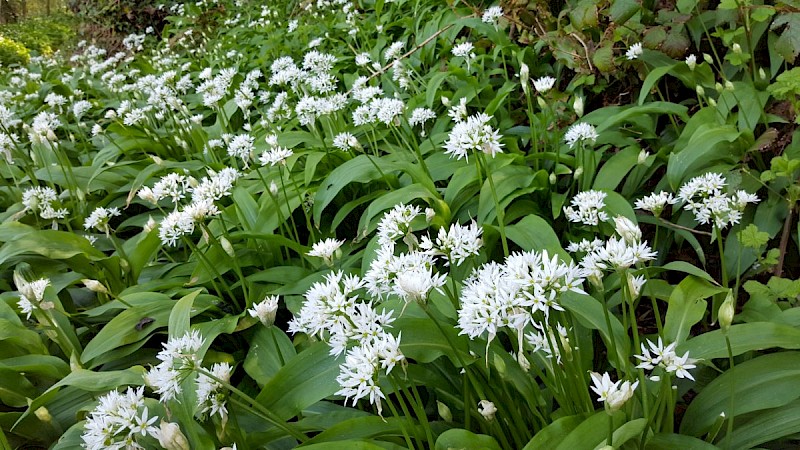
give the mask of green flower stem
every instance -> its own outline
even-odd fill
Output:
[[[600,298],[603,304],[603,312],[608,334],[609,344],[611,353],[613,353],[613,357],[616,361],[616,366],[615,366],[618,379],[621,378],[623,368],[627,371],[627,365],[620,361],[617,349],[615,336],[613,330],[610,319],[610,315],[606,297],[604,291],[600,291],[596,293]]]
[[[613,447],[613,443],[614,423],[612,414],[608,413],[610,414],[607,414],[608,420],[608,437],[607,442],[608,446],[609,446]]]
[[[400,424],[401,431],[403,435],[409,450],[414,450],[415,448],[406,426],[408,421],[401,419]],[[385,400],[387,404],[394,417],[399,418],[407,419],[406,417],[400,416],[396,408],[393,403],[388,396]]]
[[[245,278],[236,258],[234,256],[228,255],[222,245],[205,223],[201,222],[200,226],[205,232],[211,244],[222,250],[223,253],[229,257],[232,262],[232,267],[238,278],[241,284],[242,293],[245,301],[245,306],[250,304],[247,279]]]
[[[735,387],[736,377],[731,376],[730,392],[727,420],[727,430],[725,438],[726,444],[726,448],[730,449],[733,429],[735,398]],[[732,349],[729,336],[727,330],[723,330],[723,334],[724,334],[729,361],[729,368],[731,374],[735,367]]]
[[[480,166],[483,166],[490,188],[495,206],[497,218],[504,255],[505,257],[509,257],[509,250],[506,236],[504,210],[501,206],[499,201],[493,179],[489,170],[489,167],[484,155],[482,152],[476,152],[478,163],[478,169],[480,174]]]
[[[191,250],[200,260],[201,264],[205,266],[207,270],[211,272],[213,276],[210,281],[221,298],[224,291],[220,289],[215,280],[219,279],[225,289],[228,297],[235,301],[235,298],[230,287],[217,270],[215,266],[210,262],[191,239],[184,236],[183,238]]]
[[[389,380],[396,394],[396,397],[400,405],[402,411],[407,422],[412,422],[412,425],[414,425],[412,421],[412,415],[408,407],[400,389],[395,383],[393,379],[389,376]],[[417,442],[421,442],[423,440],[419,434],[420,429],[416,426],[413,426],[413,431],[415,438]]]
[[[634,343],[634,351],[638,351],[641,346],[635,310],[635,305],[636,301],[630,291],[627,279],[628,274],[627,270],[620,273],[623,296],[623,302],[626,303],[630,310],[631,322],[631,332]],[[643,412],[645,418],[649,417],[650,413],[649,404],[649,398],[646,386],[646,380],[643,368],[638,368],[638,377],[641,388]],[[647,429],[644,429],[642,438],[647,434]]]
[[[417,420],[424,430],[426,440],[429,446],[434,444],[435,440],[420,396],[413,382],[410,383],[413,390],[413,395],[401,380],[396,379],[395,375],[390,375],[390,378],[394,378],[392,383],[400,399],[401,391],[416,416]]]

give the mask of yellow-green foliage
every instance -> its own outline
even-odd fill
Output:
[[[11,39],[1,36],[0,37],[0,64],[7,66],[14,64],[25,64],[29,62],[30,57],[29,50],[23,45]]]

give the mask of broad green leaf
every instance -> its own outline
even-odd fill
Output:
[[[707,302],[703,299],[728,290],[721,287],[712,285],[706,281],[690,275],[685,278],[674,290],[669,299],[669,304],[665,319],[663,335],[666,342],[675,342],[679,344],[686,340],[692,326],[701,320],[706,312]]]
[[[370,155],[360,155],[335,168],[322,183],[317,193],[314,201],[313,212],[314,223],[319,224],[323,210],[328,206],[344,187],[353,182],[364,183],[380,179],[382,176],[381,172],[386,175],[389,171],[390,167],[384,159],[375,157]]]
[[[547,221],[536,215],[528,215],[515,224],[506,227],[506,236],[524,250],[528,251],[533,250],[539,252],[547,250],[550,255],[557,254],[565,261],[570,261],[571,257],[562,247],[558,237]]]
[[[796,435],[800,430],[800,400],[796,400],[788,404],[771,410],[751,414],[744,420],[737,423],[729,442],[730,448],[755,448],[760,444],[786,437],[791,437],[790,442],[796,441]],[[719,442],[723,443],[728,442],[724,436]]]
[[[541,449],[556,448],[562,440],[589,416],[583,415],[575,415],[559,418],[535,434],[523,450],[536,450]]]
[[[658,82],[663,77],[669,73],[676,65],[681,63],[677,63],[673,65],[657,67],[650,70],[650,71],[642,84],[638,100],[638,105],[644,105],[644,104],[652,89]]]
[[[409,203],[415,199],[422,198],[427,199],[432,198],[431,192],[420,184],[414,184],[387,192],[371,202],[361,218],[359,224],[359,236],[365,236],[372,232],[377,225],[377,221],[374,220],[378,215],[398,204],[405,203]]]
[[[564,308],[574,314],[581,324],[591,329],[595,329],[599,331],[606,345],[607,349],[611,350],[610,336],[613,336],[614,341],[617,351],[617,361],[627,362],[629,358],[630,339],[618,318],[613,314],[609,312],[609,321],[611,322],[612,334],[609,334],[603,310],[603,306],[600,301],[588,295],[575,293],[570,291],[562,295],[561,304]]]
[[[601,443],[605,441],[608,435],[608,421],[613,420],[615,430],[625,422],[625,414],[618,410],[613,416],[609,416],[605,411],[600,411],[586,419],[566,436],[555,449],[558,450],[593,450]]]
[[[383,436],[401,436],[404,427],[408,427],[409,423],[407,419],[399,417],[389,417],[385,418],[377,416],[370,416],[354,418],[342,421],[319,434],[305,443],[301,448],[316,444],[331,443],[348,440],[358,439],[373,438]],[[410,429],[408,434],[412,434]]]
[[[285,333],[277,327],[265,327],[258,325],[258,329],[249,341],[250,346],[243,365],[245,370],[256,382],[259,386],[263,386],[272,379],[279,369],[285,365],[287,361],[296,356],[296,351],[291,341]]]
[[[647,419],[643,418],[638,418],[625,423],[614,430],[612,442],[616,447],[627,442],[631,439],[641,436],[642,432],[647,424]],[[595,447],[595,450],[598,450],[607,445],[608,438]]]
[[[637,146],[629,146],[616,153],[603,164],[595,177],[593,188],[597,190],[605,189],[614,190],[626,176],[630,170],[638,164],[639,151],[642,149]]]
[[[375,441],[374,442],[359,440],[345,440],[347,441],[326,442],[299,447],[304,449],[325,450],[383,450],[388,448],[391,449],[400,449],[404,448],[394,444]]]
[[[486,435],[473,433],[467,430],[455,428],[446,431],[440,435],[436,440],[435,446],[435,450],[470,449],[500,450],[501,447],[493,437]]]
[[[797,381],[800,377],[800,352],[781,352],[766,355],[738,364],[709,383],[690,404],[681,423],[681,433],[699,437],[708,431],[721,412],[725,412],[727,416],[731,417],[729,408],[731,396],[733,396],[733,416],[782,406],[800,398],[800,385]]]
[[[717,450],[717,447],[709,443],[694,437],[672,433],[668,434],[664,433],[659,433],[650,438],[645,445],[645,450],[672,450],[676,449],[689,450]]]
[[[734,325],[728,331],[732,352],[734,356],[750,351],[774,348],[795,349],[800,349],[800,328],[771,322],[754,322]],[[713,330],[699,335],[685,342],[677,348],[682,352],[689,351],[691,357],[700,359],[709,360],[716,358],[723,358],[728,356],[723,330]]]
[[[462,360],[468,357],[468,345],[466,336],[458,334],[457,330],[452,326],[445,324],[441,330],[433,322],[430,318],[413,318],[404,316],[397,319],[393,324],[393,331],[396,330],[401,335],[400,348],[407,357],[423,363],[429,363],[444,355],[448,356],[456,367],[460,365],[455,353],[459,351]],[[447,332],[447,338],[442,334]]]
[[[190,330],[190,319],[193,305],[196,298],[203,290],[198,289],[183,297],[175,303],[169,316],[168,330],[170,338],[176,339],[185,335]]]
[[[344,360],[339,361],[329,354],[329,346],[323,342],[317,342],[310,347],[302,351],[286,363],[262,389],[256,400],[272,412],[286,421],[295,416],[305,408],[337,392],[339,388],[336,378],[339,372],[339,364]]]
[[[700,125],[690,137],[686,146],[675,153],[670,154],[667,170],[667,178],[672,189],[676,189],[686,180],[701,173],[703,169],[724,160],[734,162],[743,150],[742,145],[735,144],[741,135],[741,131],[730,125],[718,125],[713,123]]]

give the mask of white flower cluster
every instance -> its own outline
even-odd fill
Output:
[[[147,448],[137,441],[149,435],[153,438],[159,439],[161,431],[152,424],[160,418],[156,416],[149,417],[148,409],[144,404],[144,387],[133,388],[128,387],[124,395],[117,391],[111,391],[99,398],[97,406],[88,415],[84,426],[85,430],[81,436],[83,442],[82,447],[91,450],[143,450]]]
[[[217,75],[211,78],[209,69],[207,79],[197,87],[197,92],[203,95],[203,102],[204,106],[211,107],[216,106],[227,95],[233,79],[237,72],[236,68],[223,68]],[[202,78],[203,73],[200,74]]]
[[[633,382],[632,385],[630,381],[622,381],[612,382],[608,373],[600,374],[592,371],[591,378],[594,385],[590,387],[598,396],[597,401],[603,401],[608,412],[614,412],[621,408],[633,395],[640,381]]]
[[[190,185],[191,181],[187,176],[176,173],[169,173],[161,178],[159,181],[154,184],[153,188],[143,187],[137,192],[137,196],[155,205],[162,199],[169,198],[171,202],[177,206],[180,200],[184,199],[186,194],[190,191]]]
[[[702,224],[712,223],[719,229],[739,223],[745,208],[749,203],[757,203],[760,199],[754,194],[750,194],[743,190],[739,190],[732,194],[723,193],[723,189],[726,185],[726,178],[718,173],[706,173],[690,180],[679,189],[678,199],[685,203],[684,209],[693,212],[696,221]]]
[[[313,244],[311,251],[307,253],[310,256],[322,258],[327,265],[332,265],[335,254],[344,243],[344,240],[337,240],[332,238],[328,238]]]
[[[667,205],[675,204],[677,200],[672,194],[664,191],[657,193],[653,193],[640,199],[635,201],[635,208],[651,212],[657,217],[659,217]]]
[[[22,312],[26,314],[26,318],[30,319],[32,312],[37,309],[46,310],[52,309],[56,306],[51,302],[44,302],[44,296],[45,290],[50,284],[50,280],[45,278],[29,282],[19,277],[15,274],[15,282],[20,296],[17,304]]]
[[[631,267],[643,262],[655,259],[657,253],[650,248],[647,242],[641,240],[641,232],[637,225],[625,217],[615,217],[616,233],[620,237],[612,236],[599,246],[595,243],[590,244],[592,250],[584,256],[580,264],[583,268],[587,277],[595,281],[600,280],[604,271],[614,271]],[[636,278],[630,281],[633,289],[631,293],[634,297],[638,295],[639,290],[644,282],[644,278]]]
[[[60,208],[58,204],[58,197],[55,190],[49,187],[38,187],[29,188],[24,191],[22,202],[26,211],[38,212],[41,218],[47,220],[64,219],[70,212],[65,208]]]
[[[499,18],[503,17],[503,11],[502,7],[498,6],[494,6],[487,8],[484,12],[482,16],[482,22],[489,24],[495,25],[496,27]]]
[[[36,144],[49,143],[56,142],[58,139],[55,133],[56,129],[61,126],[61,122],[56,114],[44,111],[43,111],[34,116],[31,126],[26,126],[31,143]]]
[[[420,247],[423,251],[435,256],[440,255],[445,259],[445,265],[450,265],[451,261],[457,266],[462,264],[468,257],[478,254],[483,244],[481,236],[483,230],[474,221],[468,226],[464,226],[457,224],[451,224],[449,231],[443,227],[439,229],[435,242],[428,236],[423,236],[421,240]]]
[[[400,337],[396,338],[385,330],[394,320],[391,312],[378,312],[367,302],[360,299],[357,291],[364,287],[364,281],[354,275],[345,275],[340,271],[327,274],[324,281],[315,283],[305,294],[306,301],[298,314],[289,323],[289,331],[295,333],[302,332],[326,341],[330,347],[330,353],[337,356],[346,353],[345,360],[340,366],[340,373],[336,378],[342,389],[336,393],[352,400],[354,405],[359,399],[366,397],[381,411],[381,399],[385,397],[380,388],[378,381],[382,368],[387,375],[397,363],[401,364],[406,360],[399,348]]]
[[[593,145],[598,136],[598,134],[595,127],[585,122],[580,122],[572,125],[567,131],[564,138],[571,149],[578,143],[586,142]]]
[[[571,206],[564,208],[564,212],[568,220],[571,222],[581,223],[587,225],[597,226],[600,222],[604,222],[608,220],[608,214],[602,210],[605,206],[604,198],[608,195],[604,192],[595,190],[590,190],[581,192],[575,195],[571,201]]]
[[[258,318],[262,324],[268,327],[273,325],[279,305],[279,296],[268,296],[262,301],[252,306],[247,312],[254,318]]]
[[[201,361],[198,354],[205,342],[198,330],[192,330],[178,338],[171,338],[164,344],[164,348],[156,356],[161,362],[149,370],[145,375],[145,382],[159,395],[162,402],[176,400],[183,391],[184,380],[188,379],[194,372],[198,371],[195,382],[197,401],[196,416],[203,418],[207,413],[216,414],[224,419],[227,414],[225,401],[227,397],[224,387],[220,382],[202,372]],[[214,377],[224,382],[229,382],[233,368],[227,363],[218,363],[213,365],[209,372]]]
[[[162,221],[159,228],[159,237],[164,245],[175,246],[180,238],[193,232],[197,221],[218,215],[220,211],[214,202],[231,193],[234,183],[240,175],[236,169],[226,168],[217,173],[212,173],[209,177],[205,177],[194,187],[190,188],[192,195],[192,202],[181,210],[177,209],[166,216]]]
[[[107,208],[103,207],[98,207],[84,220],[84,228],[87,230],[94,228],[107,234],[110,232],[109,221],[111,217],[119,216],[121,213],[118,208],[114,207]]]
[[[688,370],[695,368],[697,360],[689,357],[689,351],[685,352],[683,356],[678,356],[675,351],[676,343],[672,343],[665,347],[660,336],[656,344],[647,339],[647,346],[641,342],[642,355],[633,355],[642,362],[635,367],[651,371],[658,367],[660,367],[669,373],[673,373],[679,378],[685,378],[695,380]],[[657,377],[651,377],[657,380]]]
[[[287,159],[293,155],[293,150],[283,147],[278,144],[277,135],[268,135],[265,140],[270,147],[270,150],[263,152],[259,159],[260,164],[264,166],[268,165],[273,166],[280,164],[285,165]]]
[[[518,339],[522,340],[524,331],[531,326],[534,330],[528,337],[528,342],[539,348],[545,347],[534,343],[549,341],[539,333],[552,333],[547,323],[552,310],[563,311],[560,301],[562,294],[570,291],[582,294],[583,271],[572,262],[565,263],[556,255],[551,256],[546,252],[527,251],[514,253],[507,258],[503,264],[489,262],[476,269],[465,282],[460,298],[461,308],[458,312],[458,326],[461,330],[460,334],[466,334],[472,339],[485,335],[490,343],[502,327],[516,331]],[[526,362],[520,349],[519,359],[524,368]],[[548,354],[559,354],[547,344]],[[566,331],[558,329],[559,335],[566,335]]]
[[[405,105],[402,100],[393,98],[374,98],[367,103],[359,106],[353,111],[352,115],[353,123],[357,126],[369,124],[374,124],[379,122],[385,125],[399,125],[399,120],[405,109]]]
[[[475,115],[467,117],[466,120],[459,120],[454,117],[457,121],[445,144],[445,153],[460,159],[467,159],[470,150],[483,152],[493,157],[498,153],[502,153],[502,149],[503,145],[500,141],[501,136],[489,123],[491,117],[484,113],[480,113]]]

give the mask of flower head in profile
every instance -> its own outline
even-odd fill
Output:
[[[612,413],[620,408],[632,397],[639,382],[635,381],[632,385],[630,381],[623,381],[612,382],[608,373],[600,374],[592,371],[591,378],[594,385],[590,387],[598,396],[597,401],[604,402],[607,412]]]
[[[638,59],[643,53],[643,48],[641,43],[637,42],[629,47],[626,53],[626,59],[631,60]]]
[[[580,122],[572,125],[567,131],[564,138],[571,149],[579,142],[587,142],[591,144],[594,144],[598,136],[598,134],[594,126],[584,122]]]
[[[496,26],[498,21],[503,15],[503,11],[502,7],[498,6],[494,6],[487,8],[484,12],[482,16],[482,22],[484,23],[491,24]]]
[[[570,222],[582,223],[586,225],[596,226],[601,222],[607,221],[609,217],[604,210],[605,204],[604,200],[607,195],[605,192],[593,190],[579,192],[571,201],[571,206],[564,208],[564,213]]]
[[[333,260],[339,251],[340,247],[344,244],[345,240],[338,240],[331,238],[327,238],[312,245],[312,250],[307,253],[310,256],[318,257],[323,259],[326,265],[330,266],[333,264]]]
[[[497,130],[493,129],[489,122],[492,118],[483,112],[479,114],[467,117],[464,121],[457,122],[450,134],[445,146],[445,153],[458,159],[466,159],[470,150],[485,153],[493,157],[498,153],[502,153],[502,149],[503,145],[500,141],[501,136]]]
[[[555,78],[548,76],[544,76],[537,79],[533,80],[533,85],[537,92],[543,94],[552,89],[555,84],[556,80]]]
[[[269,327],[274,323],[279,304],[279,297],[273,294],[272,296],[268,296],[262,301],[252,306],[253,307],[247,310],[251,317],[258,318],[265,326]]]

